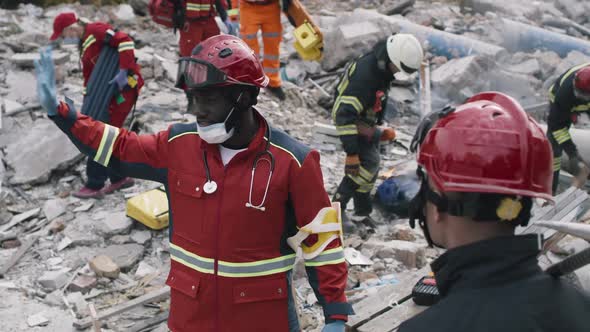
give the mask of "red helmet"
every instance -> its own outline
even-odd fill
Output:
[[[253,50],[248,47],[246,43],[239,38],[231,35],[217,35],[207,39],[199,44],[194,48],[190,57],[181,58],[179,62],[178,75],[176,85],[178,87],[188,89],[195,89],[213,86],[242,85],[249,85],[259,87],[266,87],[270,79],[264,73],[261,63]]]
[[[75,12],[66,12],[60,14],[55,17],[53,25],[53,33],[49,40],[54,40],[58,38],[62,33],[64,29],[76,23],[77,19]]]
[[[540,127],[522,108],[517,101],[506,95],[496,92],[485,92],[476,95],[469,99],[462,105],[439,116],[430,129],[424,135],[418,153],[418,164],[424,168],[429,178],[433,180],[436,188],[444,192],[492,193],[536,197],[552,201],[552,151],[548,140]]]
[[[589,65],[578,70],[575,75],[574,84],[575,89],[582,91],[585,94],[590,94],[590,65]]]

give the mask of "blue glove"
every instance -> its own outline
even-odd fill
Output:
[[[326,324],[322,330],[322,332],[344,332],[345,330],[345,322],[341,320],[336,320],[328,324]]]
[[[57,109],[58,103],[56,95],[55,71],[52,56],[52,46],[48,46],[40,49],[40,59],[34,61],[35,67],[35,72],[37,80],[37,93],[39,102],[43,108],[47,112],[48,116],[53,116],[57,115]]]
[[[110,84],[116,83],[119,90],[120,91],[121,91],[127,86],[128,82],[128,70],[126,69],[119,69],[119,71],[117,74],[109,83]]]
[[[237,36],[237,30],[235,25],[231,22],[229,18],[222,22],[225,24],[225,25],[228,31],[228,34],[235,36]]]

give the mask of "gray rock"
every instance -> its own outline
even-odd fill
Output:
[[[133,223],[131,219],[127,217],[124,211],[117,212],[111,213],[105,217],[100,226],[101,231],[106,235],[112,235],[125,234],[129,233]]]
[[[135,13],[136,14],[140,16],[145,16],[148,14],[148,10],[149,0],[129,0],[128,2],[129,4],[133,9]],[[142,69],[142,74],[143,72],[143,67]]]
[[[4,115],[5,114],[9,114],[16,110],[20,109],[24,106],[23,105],[17,102],[11,100],[5,99],[2,101],[2,105],[0,105],[2,107]]]
[[[52,199],[46,201],[43,206],[43,211],[46,218],[50,221],[63,214],[66,212],[67,201],[63,199]]]
[[[349,60],[359,56],[367,52],[380,40],[399,30],[396,24],[391,23],[386,16],[370,10],[358,9],[348,15],[342,15],[337,18],[327,31],[323,31],[324,41],[324,49],[330,52],[324,52],[321,63],[324,70],[332,70],[344,64]]]
[[[567,57],[562,60],[557,67],[554,73],[556,75],[560,75],[562,74],[572,67],[581,64],[590,62],[590,56],[585,54],[578,51],[573,51],[568,53]]]
[[[135,277],[138,278],[142,278],[155,272],[157,270],[156,269],[144,261],[143,261],[141,262],[140,262],[137,269],[135,273]]]
[[[132,241],[129,235],[116,235],[112,237],[111,236],[110,241],[114,244],[123,244],[132,242]]]
[[[132,21],[136,18],[135,17],[134,11],[131,5],[127,4],[122,4],[115,8],[113,13],[117,20],[120,21],[127,22]]]
[[[8,94],[4,97],[8,99],[14,100],[21,103],[28,102],[36,102],[37,100],[36,89],[31,88],[36,80],[32,72],[33,71],[9,71],[6,75],[6,83],[9,85]]]
[[[61,270],[57,271],[48,271],[43,274],[37,281],[45,288],[49,290],[55,290],[64,286],[68,282],[68,277],[66,271],[68,270]]]
[[[98,255],[89,262],[89,266],[92,271],[99,277],[103,277],[110,278],[114,279],[118,277],[120,273],[120,268],[109,256],[105,255]]]
[[[85,317],[89,315],[88,303],[84,298],[83,294],[80,292],[74,292],[69,294],[68,294],[66,298],[67,298],[68,302],[73,306],[74,310],[78,316],[79,317]]]
[[[64,231],[64,235],[71,240],[70,247],[79,246],[91,246],[96,245],[100,243],[102,239],[97,233],[94,222],[83,217],[79,217],[67,225]]]
[[[46,182],[49,178],[51,171],[58,169],[63,169],[73,164],[80,159],[82,155],[62,132],[50,120],[37,120],[31,129],[26,131],[24,136],[8,145],[6,149],[6,155],[5,160],[10,167],[15,170],[15,174],[10,180],[11,184],[37,183]],[[28,86],[27,89],[31,90]]]
[[[408,268],[421,268],[426,262],[424,246],[411,242],[398,240],[382,241],[373,240],[368,242],[369,246],[374,246],[377,257],[382,259],[393,258],[401,262]]]
[[[533,76],[536,76],[541,74],[541,67],[539,61],[536,59],[530,59],[521,63],[514,65],[508,67],[507,70],[515,73]]]
[[[130,239],[139,244],[143,245],[151,239],[151,232],[147,230],[143,230],[145,231],[133,231],[131,234]]]
[[[99,250],[99,254],[105,255],[111,258],[120,268],[124,272],[126,272],[133,268],[141,258],[143,256],[144,248],[143,246],[136,244],[125,244],[121,245],[112,245],[104,249]]]

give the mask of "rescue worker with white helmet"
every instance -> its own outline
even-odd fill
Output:
[[[346,154],[345,174],[333,199],[341,204],[345,230],[350,232],[354,225],[345,217],[344,210],[352,197],[354,201],[355,217],[366,220],[373,225],[371,217],[372,207],[370,194],[378,174],[380,161],[379,142],[395,140],[395,132],[393,128],[378,126],[382,124],[389,89],[395,74],[400,73],[408,75],[417,71],[423,59],[423,51],[419,41],[412,35],[399,33],[377,43],[371,51],[349,63],[346,67],[335,92],[335,102],[331,113]]]

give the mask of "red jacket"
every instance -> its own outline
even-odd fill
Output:
[[[82,68],[84,80],[84,88],[86,86],[96,63],[104,42],[108,30],[114,31],[114,35],[109,42],[109,46],[118,48],[119,54],[119,63],[120,69],[125,69],[133,71],[138,77],[138,91],[143,85],[143,80],[141,76],[139,65],[136,63],[134,53],[134,41],[125,33],[120,31],[116,31],[108,24],[100,22],[96,22],[87,24],[82,40],[81,51]]]
[[[104,165],[108,165],[122,175],[157,181],[165,184],[170,206],[170,240],[171,268],[167,283],[171,288],[171,304],[168,324],[171,331],[291,331],[299,329],[288,318],[296,317],[290,278],[296,255],[285,240],[296,233],[298,228],[310,223],[321,208],[331,205],[323,184],[318,152],[308,148],[281,131],[271,128],[269,151],[274,155],[275,163],[264,211],[247,207],[252,167],[256,155],[265,149],[267,122],[258,114],[260,129],[246,150],[237,154],[224,168],[217,145],[208,144],[201,140],[194,124],[176,124],[154,135],[140,135],[103,124],[76,112],[73,107],[62,103],[54,120],[80,150]],[[337,319],[344,320],[353,312],[345,297],[347,271],[340,240],[332,242],[321,255],[305,263],[310,283],[319,301],[323,306],[327,322]],[[263,197],[269,171],[268,162],[260,162],[257,167],[252,193],[252,203],[259,204]],[[204,163],[205,151],[211,179],[217,182],[218,189],[210,195],[202,189],[207,179]],[[308,239],[313,245],[314,237]]]
[[[186,6],[185,4],[186,13],[186,17],[189,21],[197,19],[201,19],[215,16],[215,12],[217,11],[222,21],[225,21],[227,18],[227,11],[226,13],[227,5],[226,0],[186,0]]]

